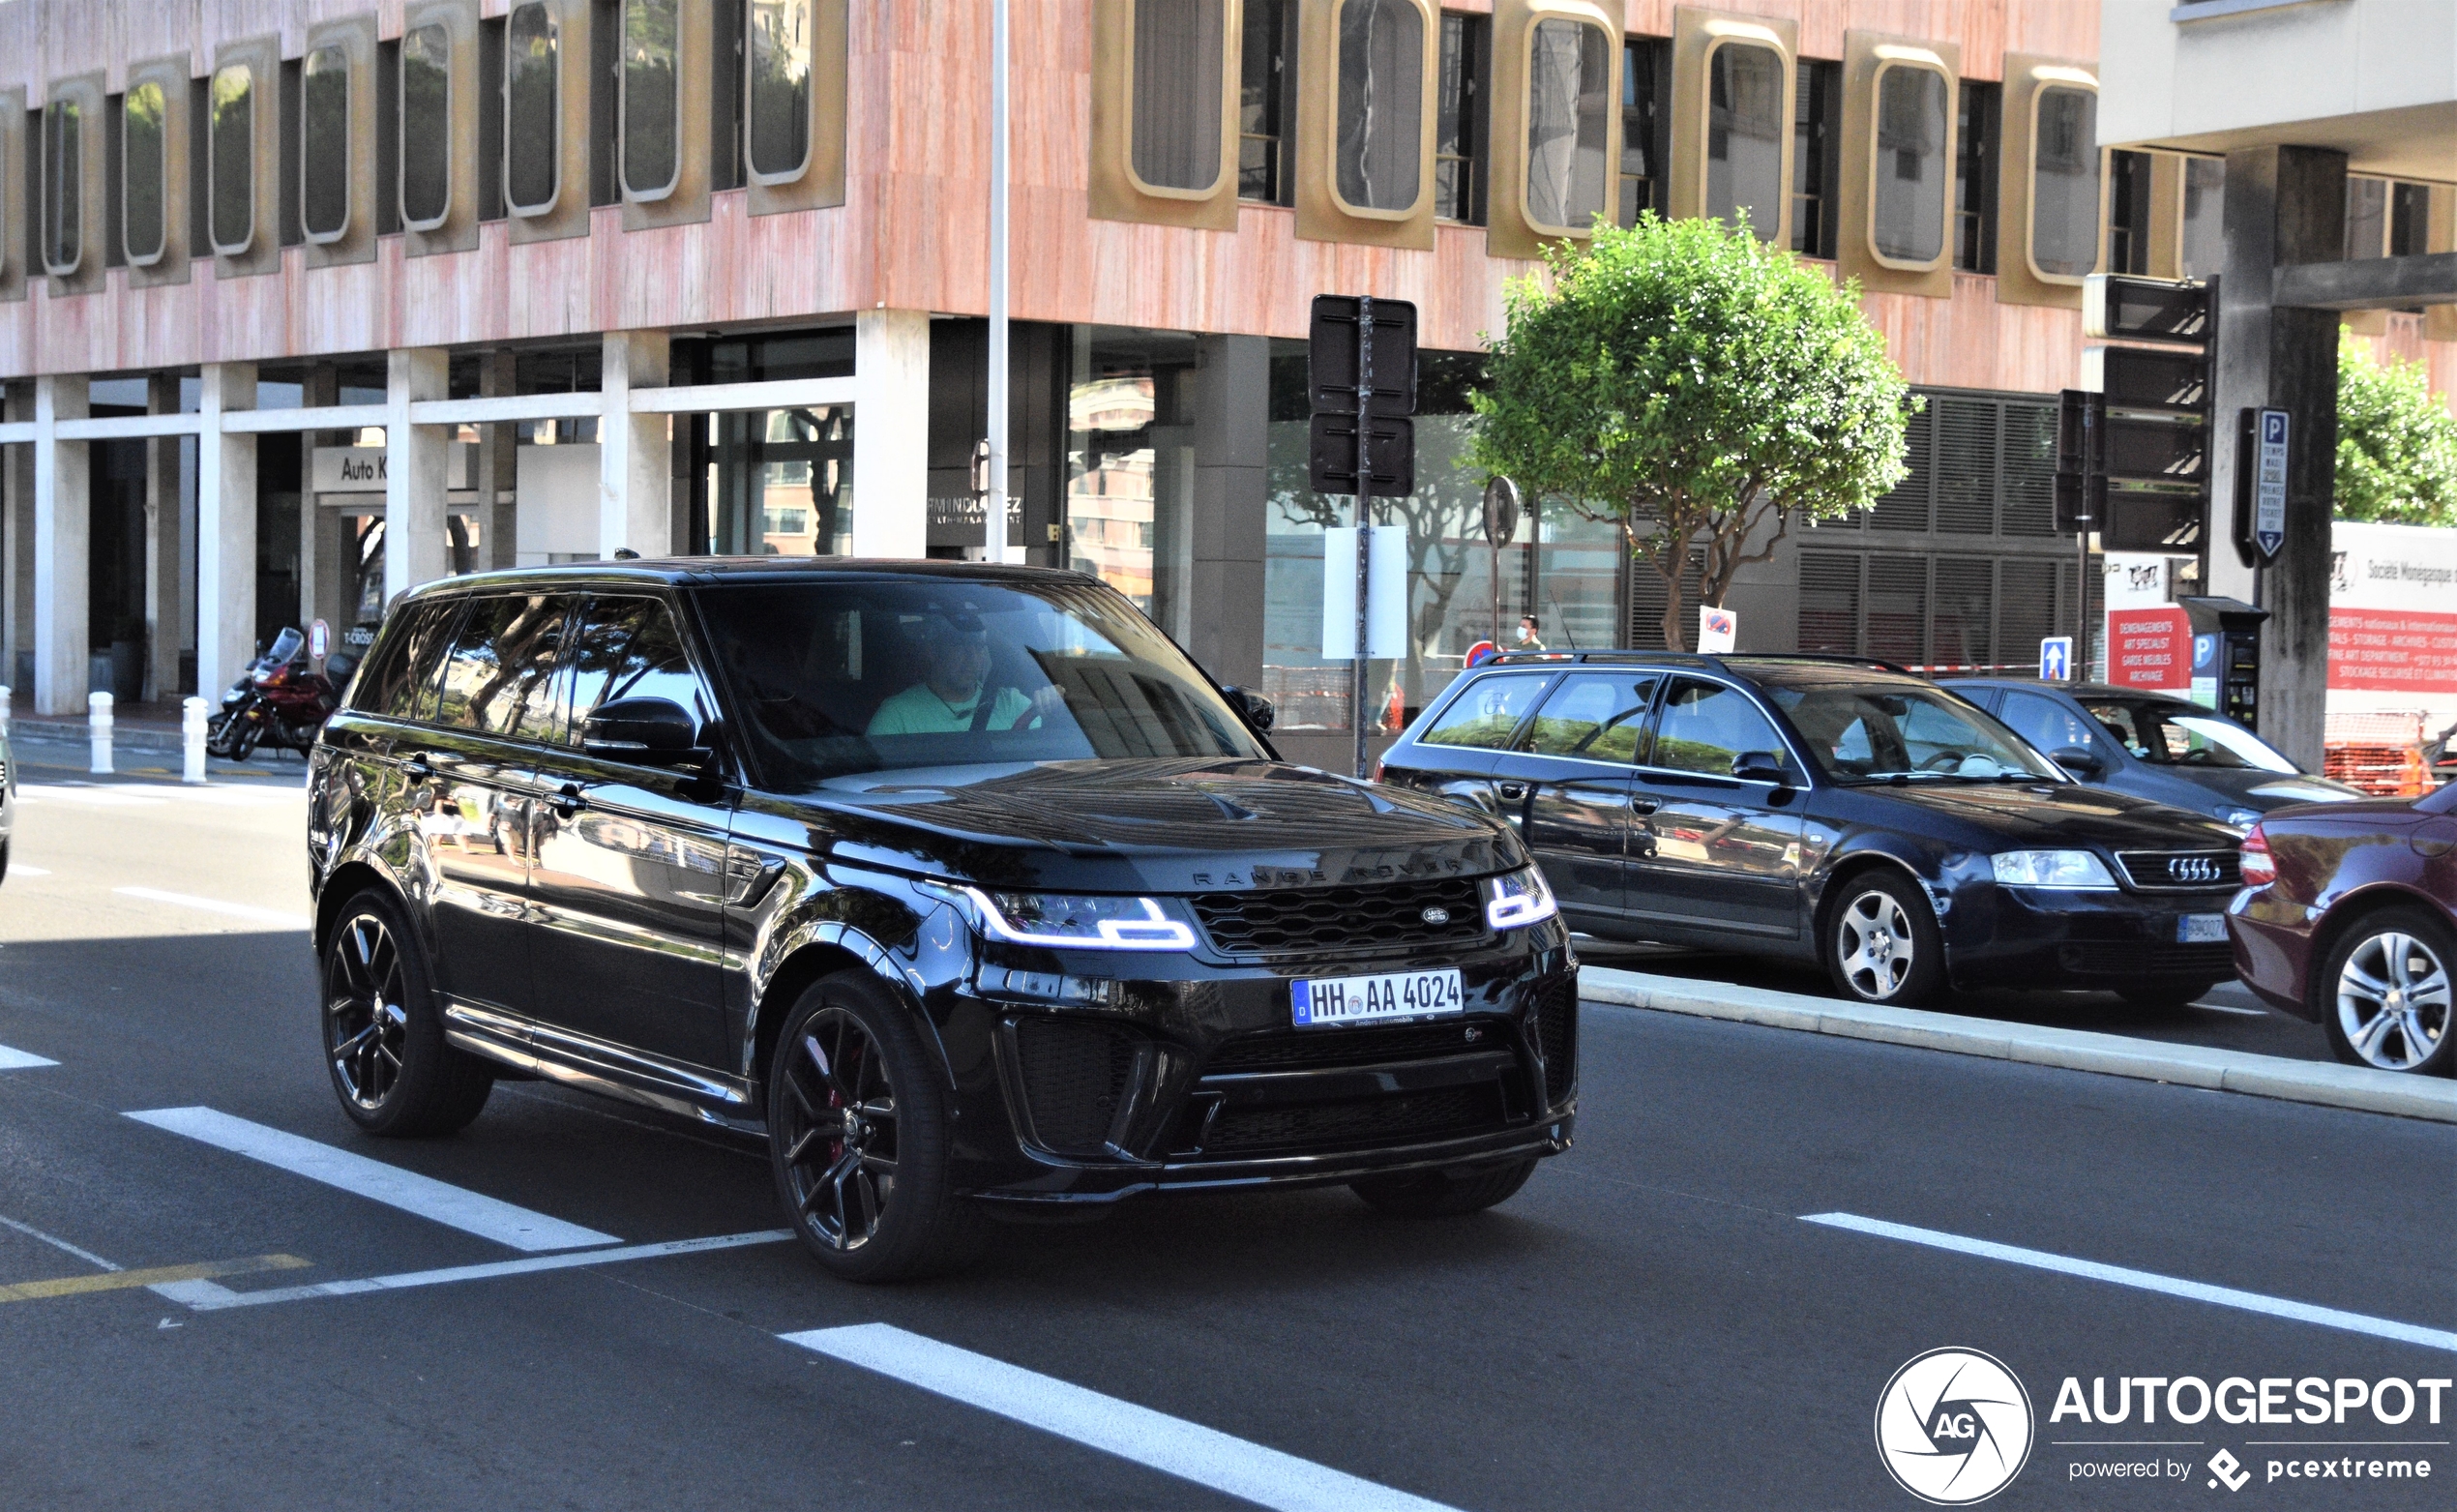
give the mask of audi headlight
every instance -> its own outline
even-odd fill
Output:
[[[1540,871],[1533,866],[1490,879],[1485,885],[1487,921],[1490,928],[1500,931],[1531,925],[1555,915],[1558,907]]]
[[[2025,850],[1997,853],[1991,857],[1996,881],[2001,885],[2062,889],[2114,889],[2117,884],[2103,862],[2094,853],[2085,850],[2059,849],[2052,850]]]
[[[2221,822],[2242,833],[2247,833],[2262,817],[2262,811],[2240,807],[2231,807],[2220,810],[2216,816]]]
[[[959,890],[973,904],[980,929],[991,937],[1022,944],[1080,949],[1186,951],[1197,944],[1190,925],[1168,914],[1157,900],[1147,897],[992,892],[965,886]]]

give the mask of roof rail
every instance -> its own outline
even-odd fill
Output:
[[[1501,665],[1653,663],[1669,661],[1682,665],[1717,666],[1717,659],[1709,654],[1624,648],[1620,649],[1518,651],[1500,652],[1478,667]]]
[[[1760,653],[1731,653],[1733,659],[1755,661],[1798,661],[1869,667],[1873,667],[1900,675],[1918,676],[1923,674],[1912,668],[1880,658],[1834,653],[1813,652],[1763,652]]]

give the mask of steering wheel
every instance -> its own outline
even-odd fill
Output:
[[[1939,753],[1921,763],[1921,770],[1939,772],[1958,770],[1966,758],[1963,754],[1948,751]]]

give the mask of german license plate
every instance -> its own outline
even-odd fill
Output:
[[[2176,937],[2179,943],[2200,943],[2222,942],[2228,939],[2224,914],[2195,914],[2178,917]]]
[[[1454,969],[1300,980],[1291,983],[1294,1025],[1301,1027],[1347,1024],[1461,1014],[1464,1010],[1460,971]]]

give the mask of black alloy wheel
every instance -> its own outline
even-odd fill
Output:
[[[424,964],[397,904],[371,890],[350,900],[324,949],[322,1034],[326,1064],[344,1111],[363,1130],[382,1136],[418,1137],[457,1132],[477,1116],[491,1091],[493,1074],[484,1061],[447,1046],[434,998],[427,985]]]
[[[768,1076],[770,1151],[780,1197],[798,1234],[824,1268],[844,1279],[867,1282],[904,1279],[961,1268],[978,1252],[981,1214],[950,1182],[947,1093],[904,1004],[866,971],[845,971],[814,983],[796,1002],[779,1037]]]

